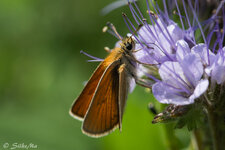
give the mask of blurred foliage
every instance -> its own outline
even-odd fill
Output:
[[[153,117],[147,109],[147,104],[154,99],[151,94],[145,92],[143,87],[137,87],[133,93],[129,95],[126,110],[123,121],[123,132],[121,133],[117,130],[108,136],[98,139],[94,139],[82,134],[81,129],[81,122],[74,119],[68,114],[71,105],[82,89],[84,81],[88,79],[98,63],[86,63],[87,57],[79,53],[81,49],[97,57],[104,58],[107,54],[102,48],[108,46],[112,48],[117,40],[109,34],[104,34],[100,31],[107,21],[113,22],[121,34],[125,35],[128,31],[122,18],[121,11],[129,13],[129,8],[125,7],[116,10],[105,16],[100,16],[100,10],[112,1],[106,1],[102,0],[94,1],[90,0],[82,1],[66,0],[68,1],[58,0],[55,1],[51,0],[46,1],[42,0],[19,0],[15,1],[7,0],[1,0],[0,3],[0,109],[0,150],[2,147],[3,143],[22,143],[27,144],[32,143],[37,145],[40,150],[48,150],[52,149],[56,150],[69,149],[90,150],[99,149],[116,150],[133,149],[155,149],[160,150],[167,149],[167,144],[166,135],[164,132],[164,125],[155,125],[151,124]],[[182,132],[178,130],[176,134],[180,137],[187,146],[189,141],[188,132]]]

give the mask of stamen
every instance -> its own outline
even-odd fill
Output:
[[[190,0],[188,0],[189,5],[191,9],[197,23],[201,32],[204,42],[205,44],[207,42],[202,28],[197,16],[194,10],[193,9],[192,5]],[[210,65],[209,53],[209,49],[207,45],[207,48],[208,52],[207,50],[208,64]]]
[[[213,18],[217,16],[221,8],[225,8],[224,7],[225,0],[222,0],[216,10],[215,15],[214,13]]]
[[[136,35],[133,34],[134,32],[131,29],[129,25],[130,24],[134,30],[134,31],[136,31],[136,29],[130,20],[125,13],[122,13],[122,14],[124,21],[127,26],[129,30],[137,41],[138,43],[140,43],[141,46],[144,47],[144,45],[139,41],[139,39],[136,37]],[[139,26],[140,26],[140,23]],[[127,22],[127,21],[129,21]],[[128,23],[129,22],[129,24]]]
[[[154,35],[155,40],[158,40],[159,38],[159,36],[155,27],[155,23],[154,23],[152,18],[153,18],[150,12],[149,13],[149,17],[153,28],[155,32],[155,34],[152,32],[150,33]],[[151,30],[148,26],[147,27]],[[155,35],[156,33],[156,37]]]
[[[161,26],[160,26],[157,21],[153,16],[152,19],[153,19],[155,23],[158,27],[163,35],[166,39],[172,46],[173,47],[175,47],[175,42],[174,41],[169,33],[169,32],[166,25],[164,23],[164,19],[161,17],[164,16],[164,15],[160,10],[158,6],[158,4],[157,6],[159,13],[160,11],[159,17],[160,20],[163,24],[163,26],[168,35],[170,39],[170,41],[168,38],[162,30]],[[165,19],[168,20],[168,18]],[[157,5],[157,1],[156,3]]]
[[[215,28],[217,27],[214,27],[212,31],[208,34],[207,39],[207,43],[208,47],[209,47],[211,39],[216,29]]]
[[[219,27],[218,23],[217,25],[217,29],[218,27],[217,33],[216,31],[218,41],[219,49],[222,49],[222,43],[221,39],[222,41],[222,37]]]
[[[165,65],[165,66],[168,70],[169,71],[168,74],[169,75],[171,74],[169,72],[173,73],[177,78],[176,78],[172,76],[170,77],[174,78],[174,79],[176,82],[177,83],[180,85],[180,89],[181,88],[185,91],[190,93],[189,89],[185,88],[188,87],[188,88],[192,89],[193,88],[189,86],[191,85],[189,85],[180,77],[181,76],[177,74],[174,70],[177,70],[174,68],[173,70],[169,68],[169,67]],[[181,80],[180,81],[179,83],[177,79]],[[186,86],[186,87],[184,86],[185,84]],[[183,83],[180,83],[181,82]]]
[[[155,34],[152,32],[152,30],[150,29],[149,24],[148,25],[146,20],[144,21],[145,23],[144,23],[144,26],[147,29],[148,32],[146,32],[148,37],[151,41],[156,41],[156,37],[155,37]],[[150,32],[150,33],[149,33]]]
[[[156,36],[152,33],[154,32],[150,33],[153,34],[155,38],[156,41],[159,37],[158,36],[157,30],[155,28],[154,24],[151,13],[150,6],[148,0],[146,0],[147,6],[148,11],[150,20],[154,30],[155,30]],[[150,1],[152,4],[151,0]],[[156,37],[157,35],[157,39]]]
[[[195,0],[195,4],[194,9],[197,14],[198,14],[198,10],[199,6],[198,8],[199,4],[198,6],[198,0]],[[195,26],[195,20],[193,16],[192,25],[193,26]]]
[[[165,13],[167,18],[169,18],[168,13],[168,12],[165,0],[163,0],[164,9],[164,13]]]
[[[150,2],[153,8],[157,14],[159,14],[153,2],[151,1],[153,0],[150,0]],[[147,0],[147,1],[148,1],[149,0]],[[147,4],[148,6],[148,3]]]
[[[157,2],[156,1],[156,5],[159,12],[159,15],[165,23],[165,24],[169,25],[171,22],[170,18],[168,16],[167,17],[163,11],[161,11],[161,10]]]
[[[144,24],[143,20],[144,18],[142,14],[135,1],[133,1],[133,3],[135,7],[138,11],[138,13],[137,14],[137,10],[136,12],[134,8],[131,3],[130,6],[131,6],[133,11],[134,11],[135,15],[137,16],[141,23],[142,24]],[[138,14],[139,13],[141,17],[140,18]]]
[[[179,7],[177,3],[177,0],[175,0],[175,2],[177,9],[180,20],[182,26],[182,30],[185,30],[182,17],[180,12]]]
[[[133,2],[141,17],[142,18],[144,18],[143,15],[140,10],[135,1],[136,0],[133,0]]]
[[[162,33],[166,39],[172,46],[173,47],[175,47],[175,43],[168,30],[165,24],[163,23],[164,28],[166,32],[170,39],[170,41],[168,38],[165,34],[160,26],[156,20],[153,20],[157,23],[156,24],[159,28]],[[161,15],[159,15],[160,17],[158,18],[162,21],[160,22],[164,22],[161,17]]]
[[[178,93],[172,93],[175,94],[178,96],[182,96],[183,97],[182,93],[181,95],[180,93],[185,92],[186,93],[188,94],[186,95],[190,95],[191,93],[188,89],[187,91],[181,88],[181,89],[178,88],[172,85],[165,82],[162,83],[166,85],[167,85],[167,86],[172,88],[178,92],[180,92]]]
[[[189,17],[187,13],[186,6],[184,0],[182,0],[184,10],[186,17],[187,23],[188,21],[189,28],[191,28],[191,23],[190,25]]]
[[[218,45],[220,41],[220,39],[218,39],[214,42],[213,49],[213,53],[217,53],[216,48],[217,44]]]
[[[161,32],[168,42],[175,47],[175,44],[171,43],[171,42],[165,34],[160,26],[157,21],[153,19]],[[173,60],[169,55],[169,53],[163,48],[165,47],[163,47],[161,42],[159,42],[159,40],[157,40],[160,38],[158,37],[158,39],[156,39],[156,41],[158,41],[159,46],[160,44],[160,47],[164,49],[164,52],[167,57],[171,60]],[[168,31],[165,26],[164,24],[165,31],[166,30],[168,35],[171,37],[169,33],[168,32]],[[157,32],[155,29],[156,34]],[[155,27],[154,24],[153,27]],[[157,33],[157,36],[159,35]],[[161,18],[160,20],[162,21]]]
[[[134,4],[136,8],[139,12],[140,16],[141,14],[141,19],[138,14],[132,5],[133,4],[129,2],[129,0],[128,1],[128,5],[132,14],[133,18],[134,18],[136,23],[139,24],[140,24],[139,21],[140,21],[142,25],[143,23],[143,16],[140,11],[137,5],[134,0],[133,1]],[[137,19],[138,17],[138,21]]]
[[[161,43],[159,42],[158,42],[159,44],[161,47],[159,47],[159,46],[154,43],[150,43],[148,42],[143,38],[142,38],[144,41],[144,45],[145,43],[148,47],[149,44],[152,44],[159,48],[160,51],[164,54],[170,59],[171,59],[169,55],[166,51],[161,49],[162,46],[162,49],[163,48]],[[154,37],[155,38],[154,34],[151,30],[148,24],[145,26],[148,31],[151,32]],[[148,33],[147,36],[151,39],[150,37],[152,36],[148,34],[150,33],[146,32]],[[150,55],[151,55],[147,50],[146,52]],[[140,34],[138,35],[141,37],[142,37]],[[157,39],[154,41],[158,41]],[[158,60],[155,61],[160,62]]]
[[[140,24],[137,19],[135,14],[134,13],[133,7],[132,7],[131,3],[128,2],[129,7],[131,12],[134,19],[137,24]]]
[[[222,35],[221,43],[225,42],[224,41],[225,31],[225,8],[224,5],[222,9],[223,17],[222,15],[223,19],[223,29],[222,32],[223,30]],[[224,0],[224,1],[225,1],[225,0]]]

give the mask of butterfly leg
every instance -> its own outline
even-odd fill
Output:
[[[153,86],[150,86],[154,84],[144,79],[140,79],[134,74],[130,72],[131,76],[135,79],[135,83],[139,85],[144,87],[149,88],[151,89],[152,87]]]
[[[142,79],[138,79],[136,78],[135,80],[136,84],[137,84],[144,87],[152,89],[151,88],[153,87],[149,85],[152,83],[148,83],[146,80]]]
[[[127,57],[133,61],[139,64],[146,65],[147,66],[151,66],[156,65],[158,64],[150,64],[141,62],[135,58],[130,56],[131,55],[126,55],[126,57]]]

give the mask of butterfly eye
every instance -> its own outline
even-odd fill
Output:
[[[133,49],[132,48],[132,44],[131,43],[127,43],[126,45],[126,49],[129,50]]]

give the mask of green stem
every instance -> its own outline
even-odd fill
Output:
[[[193,132],[194,139],[193,139],[195,143],[192,144],[195,144],[195,149],[198,150],[203,150],[203,144],[202,146],[203,142],[202,144],[202,139],[200,131],[197,129],[196,128]]]
[[[212,93],[214,93],[213,95],[207,94],[209,95],[204,95],[205,101],[209,102],[205,107],[207,111],[208,120],[209,126],[208,125],[211,135],[211,141],[213,150],[220,150],[224,149],[225,145],[225,110],[224,112],[225,102],[224,104],[225,97],[224,86],[217,85]],[[206,130],[205,132],[207,132]],[[211,99],[208,99],[209,98]]]
[[[181,143],[177,137],[176,137],[174,128],[174,124],[172,123],[166,123],[162,126],[164,126],[164,129],[167,140],[166,139],[167,143],[166,142],[168,149],[169,150],[180,150],[181,148]],[[160,104],[160,111],[163,111],[166,107],[166,105]]]
[[[167,143],[168,147],[169,150],[180,150],[180,143],[179,139],[175,136],[174,131],[174,124],[170,123],[168,123],[164,125],[165,129],[164,127],[165,130],[167,140],[168,138],[167,142],[168,141]]]
[[[215,114],[211,108],[207,108],[208,112],[208,119],[210,131],[211,133],[213,146],[213,150],[219,150],[220,145],[219,138],[221,137],[219,137],[217,129],[218,129],[217,123],[217,119],[216,115],[217,117],[216,112]]]

